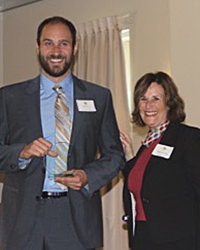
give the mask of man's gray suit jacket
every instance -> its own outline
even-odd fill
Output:
[[[124,157],[122,147],[119,138],[118,128],[113,108],[111,95],[109,90],[100,86],[79,79],[73,75],[74,89],[74,110],[73,127],[68,157],[68,168],[83,168],[88,177],[89,192],[84,188],[80,191],[76,191],[70,190],[68,196],[75,229],[81,241],[86,248],[91,248],[102,245],[102,214],[101,207],[100,188],[109,182],[124,166]],[[2,196],[2,208],[0,225],[1,241],[4,250],[21,250],[25,248],[33,229],[35,225],[35,220],[38,215],[38,199],[41,195],[45,176],[44,171],[43,158],[33,158],[27,168],[21,170],[18,163],[21,150],[28,144],[39,137],[43,137],[40,112],[40,77],[23,82],[4,87],[0,91],[0,171],[5,173],[5,179]],[[78,110],[76,100],[93,100],[97,111],[89,112],[82,112]],[[101,158],[96,158],[98,151]]]

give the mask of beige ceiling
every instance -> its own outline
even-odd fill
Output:
[[[0,0],[0,12],[1,12],[11,9],[15,8],[28,4],[40,1],[43,1],[41,0]]]

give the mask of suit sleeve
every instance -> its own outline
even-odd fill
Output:
[[[98,190],[103,186],[109,182],[117,175],[119,171],[123,169],[125,165],[125,160],[122,146],[119,137],[119,132],[117,124],[111,96],[110,91],[107,91],[106,102],[105,102],[103,114],[101,123],[99,124],[100,128],[99,141],[99,149],[100,157],[93,162],[84,166],[84,170],[85,170],[88,177],[89,183],[89,191],[92,193]]]
[[[23,143],[9,144],[9,124],[7,118],[7,109],[6,105],[5,88],[1,88],[3,89],[0,89],[0,172],[9,172],[18,171],[19,169],[18,161],[19,155],[21,151],[25,146]]]

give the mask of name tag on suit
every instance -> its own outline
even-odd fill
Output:
[[[76,100],[77,105],[79,113],[80,112],[96,112],[96,109],[95,104],[93,100]]]
[[[175,148],[170,146],[159,144],[157,144],[152,153],[152,155],[157,156],[164,158],[169,159],[174,149]]]

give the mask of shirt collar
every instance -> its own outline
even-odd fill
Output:
[[[52,89],[55,84],[53,81],[52,81],[47,77],[43,74],[41,72],[40,79],[40,87],[42,91],[43,89],[44,93],[49,93],[49,94],[55,91]],[[58,86],[59,84],[62,88],[64,93],[65,92],[67,91],[67,87],[73,82],[72,75],[73,74],[69,73],[64,80],[58,83]]]

